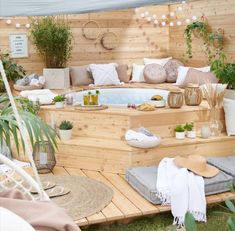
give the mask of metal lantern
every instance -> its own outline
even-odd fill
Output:
[[[44,143],[40,142],[39,144],[37,143],[35,143],[33,150],[33,158],[37,169],[39,173],[47,173],[52,172],[52,171],[56,164],[55,153],[49,142],[45,141]]]

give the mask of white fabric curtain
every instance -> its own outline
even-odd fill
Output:
[[[174,2],[178,2],[180,0],[0,0],[0,17],[17,16],[44,16],[49,15],[68,14],[89,13],[87,12],[102,11],[122,9],[133,8],[142,6],[147,5],[161,4],[165,4]]]

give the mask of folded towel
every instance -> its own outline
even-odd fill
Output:
[[[35,101],[39,100],[40,104],[51,104],[53,100],[53,98],[57,95],[55,94],[51,91],[48,89],[43,89],[41,90],[33,90],[23,91],[19,94],[22,96],[29,99],[30,100],[35,102]]]
[[[29,85],[32,86],[39,86],[39,80],[37,79],[33,79],[31,80]]]
[[[128,140],[136,140],[141,142],[142,141],[147,141],[156,140],[156,136],[150,136],[145,134],[141,132],[137,132],[133,130],[128,130],[125,135],[125,139]]]
[[[195,220],[199,221],[206,222],[206,203],[204,183],[203,177],[196,175],[185,168],[180,168],[175,165],[172,158],[163,158],[158,167],[157,180],[156,185],[157,191],[157,195],[160,199],[163,205],[167,204],[171,205],[171,210],[174,217],[174,221],[173,223],[182,226],[184,223],[185,214],[189,211],[194,216]]]

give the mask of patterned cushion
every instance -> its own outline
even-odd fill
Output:
[[[88,85],[93,83],[93,81],[91,73],[87,71],[87,65],[82,66],[70,67],[70,75],[72,87],[73,86]]]
[[[154,204],[160,204],[160,200],[159,199],[156,195],[157,170],[157,166],[152,166],[150,167],[138,167],[131,169],[127,170],[126,174],[125,176],[128,183],[147,200]],[[228,191],[232,188],[233,178],[225,173],[221,171],[218,175],[212,178],[204,178],[205,186],[205,191],[206,195],[209,195]]]
[[[235,156],[230,156],[226,157],[214,157],[208,158],[207,162],[214,166],[233,177],[234,183],[234,188],[235,186]]]
[[[162,83],[166,81],[166,72],[162,65],[156,64],[149,64],[145,66],[144,71],[144,77],[146,82],[149,83]]]
[[[178,74],[178,67],[180,66],[184,66],[184,64],[180,61],[176,59],[172,59],[168,61],[164,66],[167,76],[166,81],[172,83],[176,82]]]
[[[90,64],[89,67],[90,71],[91,70],[94,81],[94,83],[96,86],[105,85],[120,85],[120,81],[117,73],[115,64]]]

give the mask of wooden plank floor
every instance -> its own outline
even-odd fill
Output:
[[[150,203],[137,193],[125,180],[123,175],[110,173],[101,172],[79,169],[71,168],[55,167],[53,171],[54,175],[70,174],[68,175],[86,176],[92,178],[104,183],[113,189],[114,195],[111,203],[105,208],[100,212],[93,215],[76,221],[79,226],[86,226],[94,224],[102,223],[106,223],[120,220],[140,217],[145,215],[156,214],[170,210],[169,206],[156,206]],[[234,197],[234,194],[228,192],[224,193],[210,196],[207,197],[208,204],[217,203],[221,202],[229,198]]]

